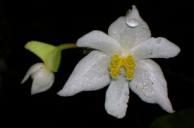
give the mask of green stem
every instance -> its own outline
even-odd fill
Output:
[[[57,47],[61,50],[72,48],[76,48],[77,46],[73,43],[65,43],[67,44],[62,44],[58,46]]]

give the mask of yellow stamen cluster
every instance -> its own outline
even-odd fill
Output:
[[[121,74],[120,69],[120,68],[124,68],[125,70],[125,77],[129,80],[131,80],[133,78],[134,74],[135,66],[136,66],[134,57],[133,56],[129,54],[128,56],[124,57],[120,56],[122,55],[116,54],[112,56],[111,61],[109,65],[109,71],[112,78],[116,78]]]

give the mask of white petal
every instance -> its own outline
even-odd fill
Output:
[[[64,86],[62,90],[58,92],[58,95],[63,96],[71,96],[82,91],[88,91],[100,89],[104,87],[110,82],[109,73],[107,68],[108,68],[109,57],[102,53],[97,51],[92,51],[92,52],[81,60],[77,65],[67,81]]]
[[[117,41],[110,37],[106,34],[105,33],[100,31],[95,30],[85,35],[79,39],[78,38],[77,45],[77,46],[82,47],[87,47],[99,50],[103,52],[104,53],[109,53],[107,54],[119,52],[121,48],[119,43],[117,43]]]
[[[131,51],[131,53],[135,55],[137,59],[155,58],[168,58],[176,56],[180,52],[180,48],[179,47],[168,40],[165,38],[159,37],[157,38],[151,38],[142,43],[139,44],[134,47]]]
[[[24,77],[22,81],[21,80],[21,84],[22,84],[34,73],[40,70],[44,65],[43,63],[37,63],[33,65],[32,65],[27,72]]]
[[[109,87],[108,88],[107,93],[106,91],[105,108],[107,112],[107,113],[115,117],[119,118],[123,118],[125,116],[127,108],[128,105],[127,105],[129,98],[129,91],[128,80],[124,79],[126,78],[121,77],[115,80],[112,80]]]
[[[134,5],[131,11],[130,9],[129,12],[125,17],[121,17],[116,20],[116,21],[111,24],[108,30],[108,34],[115,39],[121,44],[123,48],[129,49],[139,43],[149,38],[150,38],[151,34],[148,25],[143,20],[140,16],[138,11]]]
[[[172,106],[169,100],[167,92],[167,87],[165,79],[161,70],[158,64],[157,64],[151,60],[141,60],[143,61],[139,61],[137,65],[135,74],[134,78],[130,83],[130,88],[144,101],[148,103],[155,103],[159,104],[162,108],[168,112],[173,112]]]
[[[32,82],[31,94],[34,94],[46,91],[47,90],[51,87],[54,81],[54,75],[53,73],[48,71],[45,67],[42,67],[40,70],[32,74],[33,84]]]

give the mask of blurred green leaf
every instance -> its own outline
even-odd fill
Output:
[[[194,109],[186,109],[188,110],[179,111],[181,112],[176,112],[172,114],[166,115],[168,116],[163,116],[158,118],[154,121],[153,122],[150,128],[194,128]]]

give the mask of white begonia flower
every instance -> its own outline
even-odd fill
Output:
[[[151,37],[151,33],[147,24],[141,18],[138,11],[134,5],[130,11],[125,17],[121,17],[111,24],[108,30],[108,35],[100,31],[95,30],[87,34],[80,38],[77,42],[77,46],[82,47],[86,47],[96,49],[89,54],[80,61],[75,68],[62,90],[58,92],[58,95],[63,96],[71,96],[76,94],[82,91],[88,91],[100,89],[111,83],[106,93],[105,106],[107,113],[113,116],[118,118],[122,118],[126,115],[127,105],[129,98],[129,88],[135,93],[144,101],[148,103],[156,103],[160,105],[163,109],[170,113],[174,111],[168,97],[167,89],[167,85],[163,74],[158,64],[148,58],[167,58],[174,57],[180,52],[180,48],[166,39],[162,37],[155,38]]]
[[[23,84],[30,76],[32,77],[33,81],[31,89],[31,94],[34,94],[46,91],[51,87],[54,82],[54,73],[49,71],[50,70],[46,69],[45,65],[42,63],[37,63],[33,65],[32,65],[27,72],[21,83]]]

